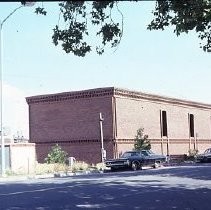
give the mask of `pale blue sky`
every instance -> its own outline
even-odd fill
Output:
[[[3,33],[3,78],[5,86],[4,91],[5,97],[4,102],[4,112],[3,119],[5,126],[9,126],[13,131],[22,130],[23,134],[27,136],[28,120],[28,112],[24,97],[33,95],[85,89],[109,86],[120,87],[150,93],[202,102],[211,104],[211,54],[204,53],[199,47],[200,41],[195,33],[185,34],[178,37],[173,33],[173,28],[163,31],[147,31],[146,28],[152,17],[151,11],[153,10],[154,2],[145,1],[147,2],[122,2],[119,7],[124,15],[124,34],[120,45],[116,51],[110,49],[100,57],[94,52],[89,54],[84,58],[80,58],[62,51],[60,47],[55,47],[52,43],[52,29],[58,20],[58,10],[57,3],[44,3],[44,6],[49,10],[47,17],[34,15],[34,8],[23,8],[18,11],[4,24]],[[20,3],[0,3],[0,17],[2,21]],[[7,97],[9,92],[11,92],[12,97]]]

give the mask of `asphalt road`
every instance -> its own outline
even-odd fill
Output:
[[[116,209],[135,209],[152,210],[156,209],[163,210],[167,209],[190,210],[211,210],[211,164],[197,164],[197,165],[152,169],[137,171],[115,172],[102,174],[74,176],[65,178],[57,178],[33,180],[14,182],[0,182],[0,210],[52,210],[87,209],[107,209],[111,210]]]

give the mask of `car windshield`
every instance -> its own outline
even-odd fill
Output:
[[[148,156],[154,154],[151,150],[142,150],[141,152],[144,156]]]
[[[120,157],[125,158],[136,156],[139,156],[141,154],[137,152],[126,152]]]
[[[205,151],[204,153],[211,153],[211,148],[210,148],[206,150]]]

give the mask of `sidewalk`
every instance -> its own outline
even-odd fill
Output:
[[[27,176],[8,176],[2,177],[1,175],[0,179],[0,183],[12,181],[10,182],[18,181],[22,181],[27,180],[30,178]]]
[[[53,173],[38,175],[14,175],[2,177],[0,175],[0,183],[6,182],[23,181],[33,179],[41,179],[54,178],[67,177],[83,175],[94,174],[99,174],[104,172],[102,171],[78,171],[76,172],[69,172],[67,173],[63,172]]]
[[[33,179],[41,179],[54,178],[69,177],[73,176],[86,175],[97,174],[106,173],[107,171],[94,170],[92,171],[85,171],[67,172],[68,173],[62,172],[53,173],[38,175],[32,175],[34,174],[28,175],[14,175],[2,177],[0,175],[0,183],[8,182],[23,181]],[[185,161],[183,162],[173,162],[165,163],[161,166],[164,167],[181,166],[188,166],[196,164],[194,161]],[[146,167],[146,169],[147,169],[152,167]]]

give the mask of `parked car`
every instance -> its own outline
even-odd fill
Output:
[[[143,166],[151,166],[155,168],[157,167],[166,161],[166,157],[167,156],[154,154],[151,150],[143,150],[139,151],[130,151],[126,152],[118,159],[113,159],[107,160],[105,161],[106,167],[110,168],[112,170],[124,168],[126,169],[126,168],[134,170],[142,169]]]
[[[199,162],[211,162],[211,148],[208,148],[208,150],[207,148],[203,154],[198,154],[196,157],[196,161]]]

